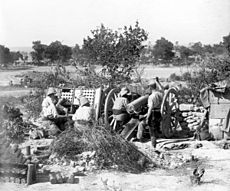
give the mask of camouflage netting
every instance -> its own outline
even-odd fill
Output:
[[[85,151],[96,151],[95,158],[96,165],[100,169],[104,169],[115,168],[119,170],[131,172],[140,172],[144,170],[144,164],[139,162],[144,159],[147,163],[148,159],[149,158],[139,151],[137,149],[133,144],[128,142],[117,134],[113,135],[107,130],[101,126],[88,126],[80,129],[84,129],[81,131],[75,129],[71,129],[67,130],[60,135],[53,143],[51,147],[52,152],[56,154],[60,157],[65,156],[71,157],[73,159],[79,154]]]

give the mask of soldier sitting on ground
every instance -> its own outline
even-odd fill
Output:
[[[67,116],[65,115],[60,115],[58,112],[58,110],[56,104],[58,103],[57,99],[56,90],[53,88],[49,88],[47,92],[47,95],[45,99],[43,100],[42,105],[42,113],[43,121],[49,121],[50,123],[50,124],[47,130],[49,135],[53,135],[53,136],[58,134],[62,131],[65,130],[65,124],[67,121]],[[68,111],[66,110],[65,110],[66,112]]]
[[[93,115],[93,109],[90,105],[90,103],[88,99],[86,97],[82,96],[79,100],[80,105],[78,109],[76,111],[72,117],[72,119],[75,123],[74,122],[74,127],[81,131],[83,127],[83,126],[92,125],[94,116]]]

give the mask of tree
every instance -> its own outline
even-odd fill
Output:
[[[77,43],[74,48],[72,50],[72,56],[73,58],[77,58],[81,56],[80,55],[81,50],[79,45]]]
[[[7,65],[10,61],[11,63],[11,57],[9,48],[6,47],[2,45],[0,45],[0,63],[5,65],[6,67],[6,63]]]
[[[10,52],[11,62],[17,61],[20,57],[23,61],[23,55],[18,51],[16,52]]]
[[[214,44],[213,47],[213,53],[216,55],[220,55],[224,54],[225,50],[226,51],[224,46],[222,42],[218,43],[220,44]]]
[[[227,50],[229,55],[230,55],[230,32],[229,35],[223,37],[223,44],[226,49]]]
[[[61,62],[65,62],[70,59],[72,55],[72,51],[71,47],[70,47],[66,45],[62,45],[61,42],[57,41],[53,42],[45,49],[45,58],[49,59],[52,62],[56,61]]]
[[[23,59],[23,56],[19,51],[15,52],[11,52],[10,49],[2,45],[0,45],[0,64],[3,64],[6,68],[7,64],[12,63],[15,61],[16,61],[20,58]]]
[[[47,47],[47,45],[43,44],[41,44],[41,41],[34,41],[33,44],[32,48],[35,50],[31,52],[31,54],[33,61],[37,62],[35,63],[39,63],[44,59],[45,53],[45,51]]]
[[[126,27],[126,25],[123,30],[117,31],[113,31],[107,28],[102,24],[98,29],[92,31],[92,37],[88,37],[84,40],[81,52],[82,63],[94,64],[98,64],[102,66],[104,72],[110,75],[112,81],[124,79],[130,79],[131,75],[136,64],[144,47],[141,43],[147,40],[147,34],[144,29],[140,28],[138,22],[136,22],[135,26]]]
[[[198,42],[194,43],[191,47],[192,50],[195,55],[205,56],[204,55],[204,50],[203,46],[201,42]]]
[[[161,59],[165,61],[169,61],[170,60],[174,57],[174,53],[173,50],[174,46],[172,42],[169,41],[162,37],[160,38],[162,39],[157,40],[155,46],[154,44],[154,48],[153,53],[156,59]]]
[[[181,46],[177,49],[179,49],[180,55],[182,60],[187,60],[189,56],[191,56],[193,54],[192,50],[184,46]]]

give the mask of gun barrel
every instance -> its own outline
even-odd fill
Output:
[[[142,106],[146,105],[147,104],[149,95],[144,95],[146,96],[141,96],[141,97],[133,101],[127,105],[127,112],[130,113],[134,113],[134,112],[136,113],[140,111]]]

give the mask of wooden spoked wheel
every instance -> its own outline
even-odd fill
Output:
[[[176,129],[179,123],[177,119],[176,114],[179,109],[178,98],[178,94],[176,89],[174,88],[170,88],[164,95],[161,107],[161,113],[162,117],[161,128],[163,134],[166,138],[170,138],[173,136]]]
[[[116,88],[115,88],[111,90],[110,91],[106,97],[105,101],[104,110],[104,119],[106,127],[108,127],[111,129],[109,130],[115,129],[116,123],[116,121],[113,116],[112,108],[114,104],[115,99],[119,96],[120,89]]]

